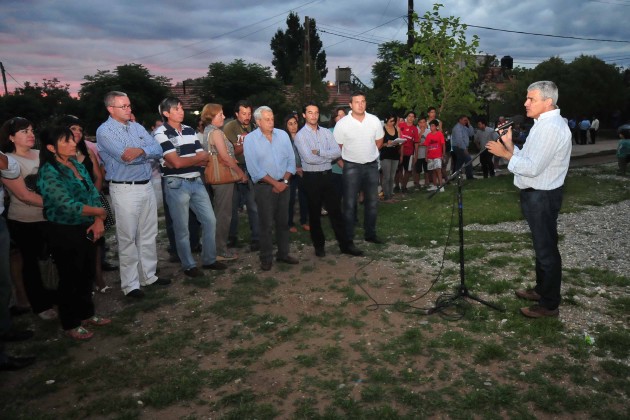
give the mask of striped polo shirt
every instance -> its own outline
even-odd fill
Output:
[[[198,151],[204,151],[193,128],[182,124],[181,133],[167,123],[156,129],[154,136],[159,143],[162,149],[163,157],[169,153],[176,153],[181,157],[194,157]],[[160,161],[163,176],[174,176],[184,178],[193,178],[199,176],[202,167],[198,166],[193,166],[181,168],[170,168],[166,166],[166,160],[163,158]]]

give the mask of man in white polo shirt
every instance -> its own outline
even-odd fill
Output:
[[[364,194],[364,236],[366,241],[379,244],[383,243],[376,235],[376,228],[379,174],[378,165],[379,150],[383,143],[384,132],[382,123],[377,117],[366,112],[366,101],[364,92],[359,91],[352,93],[350,105],[351,110],[349,114],[338,122],[334,131],[335,140],[342,148],[343,172],[343,214],[347,240],[352,241],[354,237],[354,228],[357,203],[357,196],[361,190]]]

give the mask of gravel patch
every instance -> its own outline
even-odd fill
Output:
[[[630,271],[630,259],[627,254],[630,243],[627,225],[630,212],[630,199],[619,203],[603,206],[586,206],[582,212],[563,214],[559,214],[558,227],[559,234],[563,236],[559,246],[564,268],[575,268],[582,269],[592,267],[611,271],[620,276],[626,276]],[[516,233],[530,233],[525,220],[517,222],[508,222],[492,225],[471,224],[466,226],[465,230],[496,231]]]

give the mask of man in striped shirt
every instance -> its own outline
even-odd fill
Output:
[[[562,271],[561,257],[558,248],[557,218],[562,204],[564,180],[568,171],[572,144],[570,128],[561,116],[556,104],[558,96],[557,86],[552,81],[539,81],[528,86],[525,104],[527,116],[535,120],[522,150],[513,145],[511,128],[502,138],[503,143],[489,141],[485,147],[493,154],[504,158],[509,161],[508,168],[514,175],[514,184],[520,191],[521,209],[530,227],[536,259],[536,287],[529,289],[516,291],[516,295],[521,298],[538,302],[533,306],[521,308],[523,315],[534,318],[543,317],[558,317],[559,311]]]
[[[194,212],[202,227],[202,265],[203,269],[222,270],[226,268],[225,264],[216,261],[216,218],[206,189],[200,176],[201,167],[206,166],[208,159],[208,152],[204,151],[193,128],[182,124],[184,117],[184,110],[179,99],[172,97],[167,97],[160,103],[159,108],[160,113],[165,120],[164,124],[155,131],[155,138],[159,143],[163,152],[162,170],[164,178],[165,195],[173,223],[177,253],[180,258],[185,275],[191,277],[201,277],[205,274],[198,269],[190,247],[188,223],[189,209]]]
[[[343,217],[341,211],[341,200],[333,183],[332,170],[332,163],[338,161],[341,156],[341,150],[334,138],[332,132],[319,126],[319,107],[314,103],[310,103],[303,107],[303,114],[306,124],[296,135],[295,143],[302,162],[303,178],[303,186],[307,195],[309,210],[310,234],[315,250],[316,257],[325,257],[325,239],[321,224],[321,209],[323,203],[327,210],[331,225],[342,253],[353,255],[362,255],[361,251],[354,246],[352,240],[346,239],[344,230]]]

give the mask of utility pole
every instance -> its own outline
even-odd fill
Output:
[[[408,35],[407,44],[409,52],[410,52],[414,42],[414,38],[413,34],[414,26],[413,18],[414,10],[414,4],[413,0],[408,0]]]
[[[7,82],[6,79],[5,69],[1,61],[0,63],[0,70],[2,74],[2,78],[5,92],[5,96],[8,96]]]
[[[311,64],[310,41],[310,20],[308,16],[306,16],[304,25],[305,31],[304,30],[305,35],[303,52],[304,56],[304,97],[307,104],[311,99]]]

